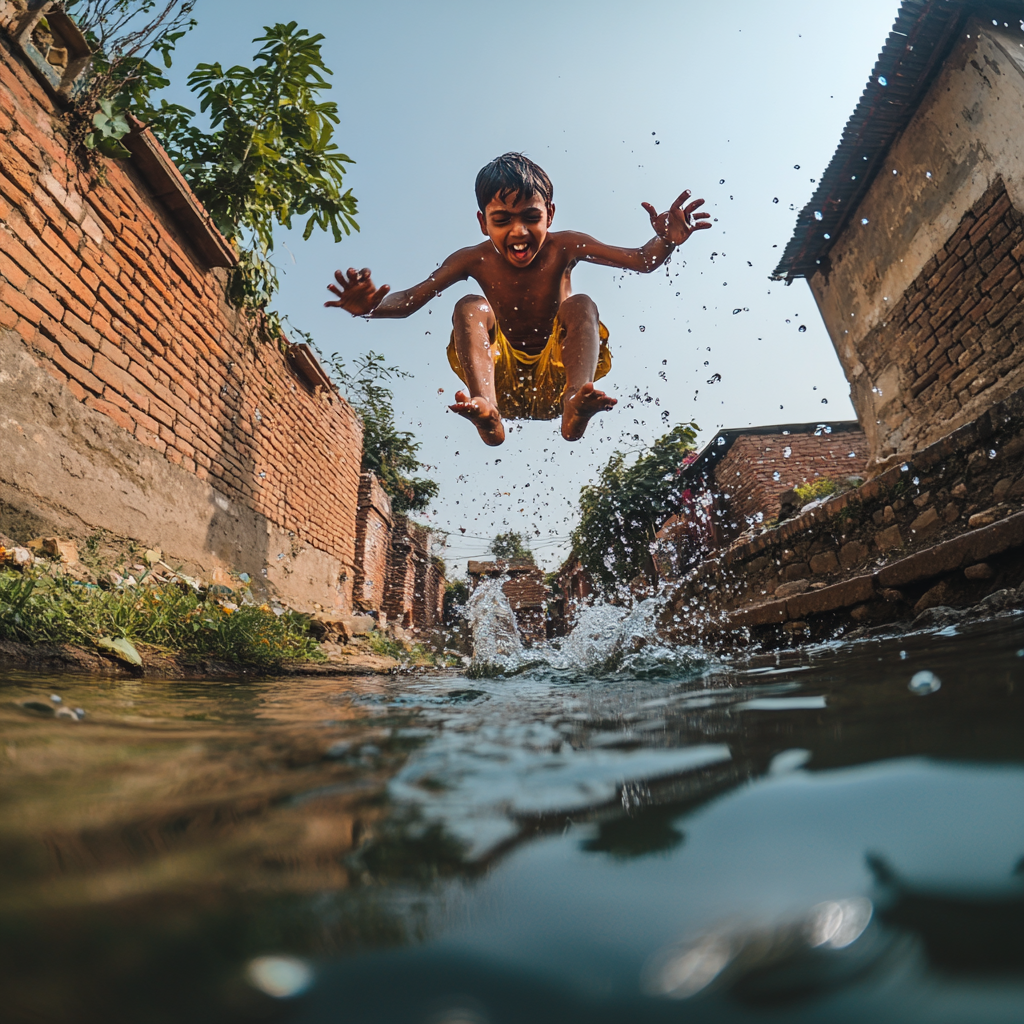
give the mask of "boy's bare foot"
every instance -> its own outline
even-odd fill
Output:
[[[587,382],[574,394],[567,394],[563,401],[563,411],[561,431],[563,438],[573,442],[583,437],[590,419],[597,413],[609,410],[617,404],[617,400],[596,389],[592,382]]]
[[[503,424],[497,408],[485,398],[479,397],[471,398],[466,391],[458,391],[455,395],[456,402],[449,406],[450,410],[467,419],[475,425],[482,439],[488,446],[497,446],[503,443],[505,436]]]

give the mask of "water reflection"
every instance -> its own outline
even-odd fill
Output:
[[[686,665],[617,665],[601,679],[549,664],[511,676],[179,683],[3,677],[0,710],[0,985],[16,1019],[64,1021],[293,1019],[370,1021],[677,1020],[682,998],[690,1020],[760,1020],[783,1011],[785,1020],[933,1020],[1010,1021],[1024,991],[1019,925],[1024,895],[1024,779],[1020,683],[1024,629],[1011,619],[950,635],[921,635],[722,660],[687,655]],[[53,702],[88,712],[81,722],[43,716],[24,705]],[[943,685],[921,700],[907,680],[937,668]]]

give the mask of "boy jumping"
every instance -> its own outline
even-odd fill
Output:
[[[561,435],[570,442],[581,438],[594,414],[612,408],[618,401],[595,388],[593,382],[609,373],[611,365],[607,328],[600,322],[596,305],[586,294],[571,295],[570,277],[573,266],[582,261],[646,273],[656,270],[694,231],[711,227],[710,214],[695,211],[704,204],[701,198],[684,205],[692,193],[684,191],[668,211],[659,215],[650,203],[642,203],[657,235],[640,248],[612,247],[578,231],[549,232],[555,210],[552,184],[542,168],[521,154],[510,152],[487,163],[475,179],[479,226],[487,241],[452,253],[426,281],[390,295],[388,284],[375,289],[369,269],[337,271],[329,289],[337,298],[324,305],[348,310],[353,316],[406,318],[454,283],[473,277],[485,294],[465,296],[456,303],[448,355],[451,366],[469,390],[457,392],[451,410],[472,421],[486,445],[500,445],[505,437],[502,418],[548,420],[561,417]]]

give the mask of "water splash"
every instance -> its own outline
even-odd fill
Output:
[[[526,648],[518,633],[515,614],[502,588],[508,577],[500,577],[482,582],[467,601],[466,612],[473,640],[473,657],[470,674],[478,676],[519,673],[527,669],[549,670],[571,676],[630,676],[636,678],[665,675],[690,677],[706,671],[713,658],[702,648],[671,643],[658,628],[666,606],[666,597],[659,594],[628,605],[615,605],[599,600],[578,609],[575,626],[567,636]]]

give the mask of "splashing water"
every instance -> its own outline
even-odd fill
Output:
[[[665,596],[657,595],[637,602],[630,607],[613,605],[600,600],[578,610],[576,624],[567,636],[528,648],[524,646],[517,630],[515,614],[503,589],[507,576],[481,582],[467,603],[466,612],[473,639],[472,675],[514,674],[527,669],[547,669],[573,676],[622,676],[645,677],[653,675],[691,676],[706,670],[713,660],[708,652],[698,647],[670,643],[660,634],[658,625],[666,604]]]

